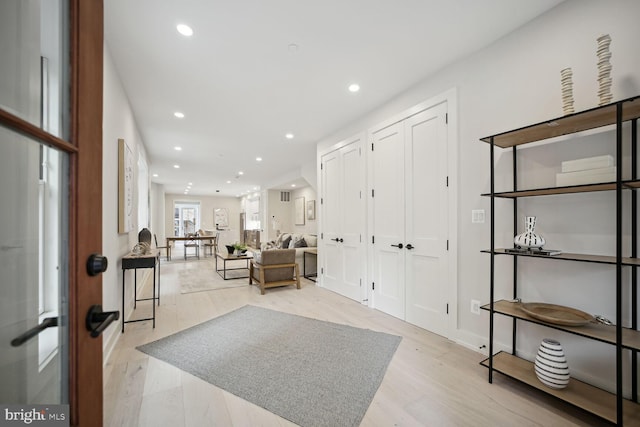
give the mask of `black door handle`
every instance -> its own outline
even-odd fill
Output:
[[[345,241],[341,238],[339,238],[338,241],[342,243],[343,242]]]
[[[406,249],[410,250],[414,249],[414,246],[410,245],[412,244],[407,244],[406,247]]]
[[[403,245],[404,244],[400,243],[397,245],[393,245],[393,244],[390,246],[395,247],[396,247],[400,249],[404,248],[403,247]]]
[[[120,315],[119,311],[103,312],[101,305],[92,305],[89,310],[86,317],[86,329],[91,332],[91,337],[96,338],[114,321],[118,320]]]
[[[44,319],[40,324],[30,329],[24,333],[19,336],[15,338],[11,341],[11,346],[17,347],[25,343],[25,342],[39,334],[41,332],[50,327],[58,327],[58,317],[50,317]]]
[[[87,268],[87,273],[91,276],[95,276],[106,271],[108,266],[108,260],[105,256],[95,253],[90,255],[87,261],[86,270]]]
[[[333,238],[329,240],[331,240],[337,242],[339,242],[339,239],[337,238]]]

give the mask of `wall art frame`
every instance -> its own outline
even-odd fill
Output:
[[[124,139],[118,139],[118,234],[129,233],[133,228],[133,217],[134,195],[135,188],[134,183],[134,166],[133,153],[131,149],[126,143]]]

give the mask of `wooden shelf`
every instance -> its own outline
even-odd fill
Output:
[[[612,191],[616,189],[616,182],[611,182],[607,183],[601,183],[577,185],[573,186],[554,187],[513,191],[498,192],[494,193],[494,197],[501,198],[508,198],[513,199],[521,197],[528,197],[565,194],[571,194],[589,192]],[[622,184],[623,188],[636,189],[640,188],[640,180],[630,180],[628,181],[623,181]],[[484,193],[480,196],[490,197],[492,193]]]
[[[618,103],[622,104],[622,120],[626,121],[640,117],[640,97],[634,97],[625,100],[573,114],[568,115],[518,129],[482,138],[484,142],[490,143],[492,138],[496,146],[506,148],[574,133],[605,126],[616,124],[616,112]]]
[[[499,248],[494,251],[494,255],[505,255],[527,257],[532,257],[557,260],[585,262],[607,264],[615,265],[617,261],[615,256],[594,255],[586,254],[564,253],[557,255],[550,256],[546,255],[526,254],[517,254],[508,252],[503,248]],[[640,266],[640,258],[634,258],[622,257],[622,265],[631,266]],[[482,253],[491,253],[490,249],[481,250]]]
[[[533,363],[504,352],[499,352],[493,358],[493,369],[507,376],[522,382],[564,401],[585,410],[613,423],[616,423],[616,395],[572,378],[566,388],[561,390],[552,389],[542,384],[535,375]],[[631,426],[640,425],[640,405],[628,400],[623,400],[624,413],[623,417],[624,425]],[[489,359],[485,359],[480,364],[489,368]]]
[[[499,300],[494,303],[494,312],[529,322],[546,326],[555,329],[578,335],[610,344],[616,345],[616,327],[595,322],[580,326],[566,326],[553,324],[541,321],[530,316],[518,308],[519,304],[504,300]],[[629,328],[622,328],[622,346],[629,349],[640,350],[640,332]],[[487,304],[481,307],[481,309],[489,311],[491,306]]]

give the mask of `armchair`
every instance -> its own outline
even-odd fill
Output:
[[[297,289],[300,289],[299,269],[298,265],[295,261],[295,249],[275,249],[261,252],[259,259],[254,259],[250,264],[249,284],[253,284],[254,281],[260,286],[261,294],[265,295],[265,289],[268,288],[292,285],[296,285]]]

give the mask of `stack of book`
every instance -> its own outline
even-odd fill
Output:
[[[611,182],[616,180],[616,167],[614,163],[614,158],[610,155],[605,155],[601,156],[593,157],[561,162],[562,172],[556,174],[556,186],[567,186],[587,184]]]

